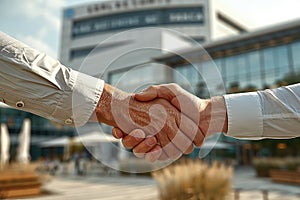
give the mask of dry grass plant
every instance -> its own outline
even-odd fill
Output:
[[[161,200],[225,200],[228,196],[231,191],[231,184],[233,173],[232,167],[227,167],[222,164],[214,163],[210,166],[207,164],[200,161],[195,161],[189,160],[178,164],[176,164],[156,172],[152,174],[154,178],[158,184],[159,194]]]

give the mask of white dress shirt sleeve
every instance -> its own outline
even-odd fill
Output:
[[[228,131],[227,135],[239,138],[259,139],[264,138],[288,138],[300,136],[300,84],[296,84],[290,86],[278,88],[273,90],[267,90],[263,91],[246,93],[225,95],[224,96],[226,104],[228,119]]]
[[[56,60],[43,53],[39,52],[16,40],[1,32],[0,33],[0,101],[14,108],[30,112],[61,124],[77,126],[83,125],[88,121],[99,101],[104,85],[104,81],[81,73],[66,67]]]

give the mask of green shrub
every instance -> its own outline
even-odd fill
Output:
[[[254,168],[255,166],[257,176],[260,177],[269,177],[269,171],[272,170],[297,170],[300,166],[300,158],[286,157],[288,158],[257,158],[253,160]]]

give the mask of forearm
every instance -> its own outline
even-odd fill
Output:
[[[0,33],[0,98],[8,105],[14,108],[27,111],[62,124],[81,126],[87,122],[96,106],[101,94],[103,85],[103,81],[76,71],[66,67],[56,60],[47,55],[29,47],[21,42],[16,40],[1,32]]]
[[[228,135],[233,137],[242,138],[252,138],[256,139],[267,138],[288,138],[300,136],[300,84],[297,84],[286,87],[278,88],[278,89],[247,93],[227,95],[225,95],[226,104],[228,115]]]
[[[300,136],[300,84],[296,84],[285,87],[278,88],[273,90],[267,90],[258,92],[262,108],[263,126],[263,137],[280,138],[287,138],[296,137]]]

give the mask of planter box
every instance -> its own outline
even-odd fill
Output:
[[[270,169],[260,169],[256,168],[256,176],[259,177],[270,177],[269,170]]]
[[[296,184],[300,185],[300,172],[298,171],[294,171],[276,170],[272,170],[271,169],[270,174],[272,181],[277,182],[287,183],[292,184]]]
[[[39,195],[41,192],[41,183],[38,179],[38,178],[34,172],[8,172],[4,173],[0,173],[0,198],[14,198],[19,197],[32,196]]]

